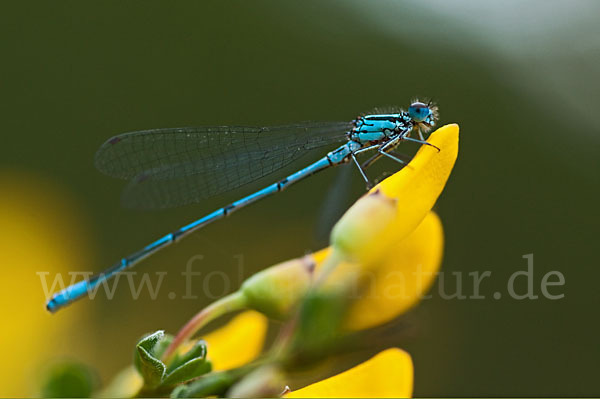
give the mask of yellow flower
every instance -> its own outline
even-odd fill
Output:
[[[207,357],[212,363],[214,371],[228,370],[241,366],[250,362],[256,358],[262,350],[267,329],[268,322],[265,316],[255,311],[246,311],[236,316],[227,324],[219,329],[207,334],[202,337],[207,343]]]
[[[433,282],[441,264],[443,252],[444,239],[441,221],[436,213],[431,211],[416,229],[408,237],[393,244],[389,256],[384,257],[378,266],[365,272],[361,277],[363,285],[360,295],[355,301],[351,302],[346,321],[346,327],[353,330],[365,329],[382,324],[393,319],[415,305],[430,287]],[[326,259],[333,250],[329,247],[312,254],[318,272]]]
[[[0,396],[7,397],[36,395],[37,385],[31,382],[39,379],[40,368],[59,355],[79,358],[91,355],[91,349],[85,342],[85,338],[90,334],[88,312],[82,307],[54,316],[49,315],[41,304],[45,302],[44,287],[50,294],[55,277],[62,277],[65,284],[69,283],[71,276],[66,273],[70,270],[76,270],[93,258],[88,233],[80,217],[77,203],[61,187],[35,175],[22,172],[1,170],[0,175],[0,218],[2,225],[0,232],[0,255],[1,259],[0,280],[3,284],[0,293],[3,351],[0,366]]]
[[[417,303],[432,284],[441,264],[443,249],[443,231],[440,219],[434,212],[430,212],[416,229],[405,239],[398,242],[392,246],[389,256],[383,259],[380,265],[372,270],[363,277],[364,287],[359,298],[351,303],[346,322],[347,327],[354,330],[369,328],[389,321],[406,311]]]
[[[333,248],[332,259],[341,258],[351,262],[357,262],[364,268],[374,263],[383,256],[388,256],[390,247],[410,234],[421,222],[432,208],[447,182],[458,154],[458,125],[452,124],[441,127],[430,135],[428,142],[442,150],[438,151],[431,146],[423,145],[410,163],[404,168],[375,186],[368,194],[360,199],[347,211],[334,228],[331,235],[331,244]]]
[[[438,216],[430,210],[445,186],[458,154],[458,125],[447,125],[432,133],[428,141],[441,149],[440,153],[430,146],[423,146],[408,166],[379,184],[350,208],[336,225],[332,234],[332,246],[313,255],[317,265],[317,274],[323,276],[322,290],[336,289],[351,294],[360,286],[360,296],[349,304],[350,308],[345,323],[348,329],[363,329],[387,322],[416,304],[432,283],[441,263],[444,239],[442,226]]]
[[[413,389],[413,365],[410,355],[404,351],[396,348],[392,348],[383,351],[365,362],[337,375],[288,393],[285,397],[292,398],[362,398],[375,397],[379,398],[388,397],[402,398],[411,397]]]

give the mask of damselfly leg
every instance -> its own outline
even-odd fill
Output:
[[[371,189],[373,186],[372,182],[371,182],[366,173],[361,166],[356,157],[355,153],[351,153],[351,157],[353,161],[357,167],[360,173],[366,184],[366,186],[367,190]]]
[[[440,148],[424,140],[421,140],[408,137],[404,137],[403,139],[405,140],[414,142],[430,146],[434,148],[439,152],[441,151]]]

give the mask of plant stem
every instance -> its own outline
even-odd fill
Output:
[[[246,304],[245,298],[241,292],[235,292],[218,300],[205,308],[198,313],[183,326],[165,352],[162,357],[163,362],[167,364],[171,361],[178,348],[209,322],[227,313],[245,308]]]

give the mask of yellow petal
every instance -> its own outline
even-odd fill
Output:
[[[342,398],[394,397],[398,398],[411,397],[413,388],[413,365],[410,355],[404,351],[396,348],[392,348],[381,352],[365,362],[340,374],[288,393],[285,397],[296,398]]]
[[[316,270],[318,270],[326,258],[330,255],[332,250],[331,247],[326,247],[310,255],[313,259],[316,265],[315,271]]]
[[[407,236],[417,227],[432,208],[444,188],[457,157],[459,132],[458,125],[453,124],[442,127],[431,134],[427,142],[440,148],[440,152],[430,146],[423,145],[412,160],[405,168],[386,179],[372,189],[368,195],[358,200],[337,223],[332,232],[331,241],[337,256],[356,261],[365,267],[387,251],[390,245]],[[396,206],[392,216],[388,210],[391,199]],[[388,197],[387,202],[381,197]]]
[[[374,192],[379,189],[387,196],[398,199],[397,205],[398,209],[397,218],[403,220],[405,234],[396,233],[397,236],[406,235],[416,228],[427,213],[433,206],[444,188],[452,170],[458,155],[459,135],[459,128],[457,124],[450,124],[442,127],[432,133],[427,141],[442,150],[438,151],[430,146],[423,145],[410,163],[399,172],[384,180],[370,191]]]
[[[346,324],[348,328],[355,330],[363,329],[382,324],[393,319],[415,305],[429,288],[433,282],[441,264],[444,244],[443,229],[440,219],[434,212],[430,212],[421,223],[406,239],[400,240],[391,247],[386,256],[381,259],[380,264],[366,272],[362,279],[365,285],[360,298],[351,303]]]
[[[246,311],[236,316],[228,323],[224,326],[202,337],[207,343],[207,357],[212,362],[213,370],[218,371],[232,369],[243,365],[255,359],[260,353],[262,349],[267,329],[267,318],[261,314],[255,311]]]

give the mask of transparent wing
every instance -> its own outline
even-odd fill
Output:
[[[271,127],[214,127],[159,129],[127,133],[112,138],[105,142],[97,152],[95,162],[98,169],[107,175],[131,180],[123,193],[124,206],[149,209],[171,207],[192,203],[244,185],[276,171],[292,162],[310,150],[346,140],[344,135],[352,126],[347,122],[328,122],[324,123],[308,123]]]

